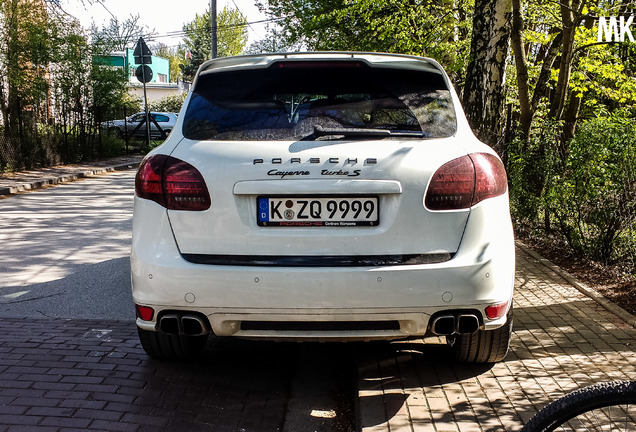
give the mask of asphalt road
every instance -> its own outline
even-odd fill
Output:
[[[110,174],[11,197],[0,201],[0,317],[69,318],[134,320],[134,312],[130,287],[129,259],[135,170],[129,170]]]

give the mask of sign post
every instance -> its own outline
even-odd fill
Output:
[[[144,102],[145,112],[146,134],[146,139],[147,149],[150,149],[150,123],[146,90],[146,83],[152,79],[152,69],[147,65],[152,63],[152,53],[142,37],[140,37],[134,50],[133,54],[135,63],[140,65],[136,70],[136,76],[139,81],[143,83]]]
[[[217,0],[210,0],[211,22],[211,58],[213,59],[217,58],[217,11],[216,12],[217,6]]]

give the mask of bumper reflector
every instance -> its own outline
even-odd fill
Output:
[[[503,317],[507,313],[509,302],[488,306],[485,310],[486,316],[492,320],[497,319]]]
[[[145,321],[150,321],[152,320],[154,315],[154,311],[152,308],[144,306],[136,305],[135,304],[136,314],[137,318],[139,318]]]

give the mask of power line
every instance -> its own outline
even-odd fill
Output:
[[[277,18],[272,18],[253,21],[242,23],[228,24],[218,25],[217,30],[223,30],[244,27],[248,27],[253,33],[255,31],[252,25],[261,24],[267,24],[282,21],[288,17],[279,17]],[[176,30],[172,31],[169,31],[163,34],[156,34],[151,32],[147,33],[143,33],[138,36],[140,36],[151,41],[152,40],[166,38],[179,38],[185,36],[187,32],[180,30]],[[183,46],[180,44],[176,45],[166,46],[169,48],[177,48]],[[108,12],[113,18],[117,18],[100,2],[99,2]],[[123,38],[118,42],[123,42]],[[67,14],[71,16],[73,15]]]
[[[235,7],[238,12],[243,16],[242,12],[239,11],[241,10],[238,6],[235,1],[236,0],[231,0]],[[248,23],[249,28],[253,31],[254,31],[250,24]]]
[[[99,1],[98,4],[102,6],[110,15],[113,19],[117,20],[116,16],[110,11],[102,1]]]
[[[255,21],[243,23],[230,24],[218,25],[216,29],[221,30],[244,27],[249,27],[253,32],[254,30],[250,25],[259,24],[263,24],[276,22],[281,21],[286,17],[280,17],[278,18],[274,18]],[[188,33],[182,30],[176,30],[174,31],[169,31],[164,34],[156,35],[149,33],[143,36],[150,38],[151,36],[153,39],[164,38],[172,38],[184,36]]]

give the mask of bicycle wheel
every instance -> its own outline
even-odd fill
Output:
[[[575,391],[549,404],[536,414],[523,428],[522,432],[576,431],[636,431],[636,381],[618,381],[589,386]]]

